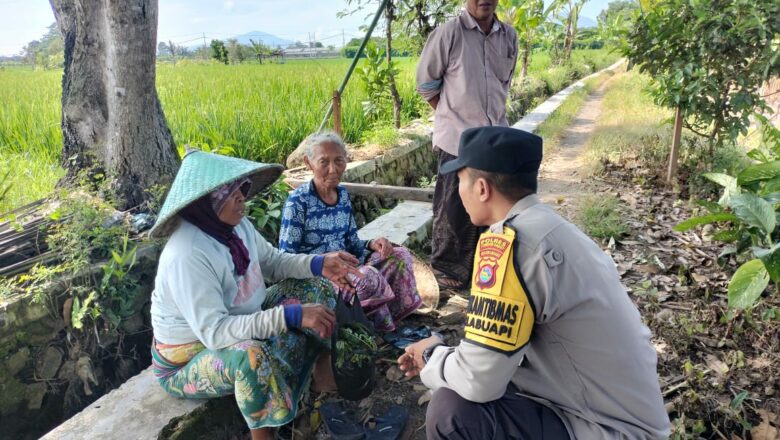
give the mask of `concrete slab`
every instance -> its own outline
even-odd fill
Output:
[[[383,215],[366,225],[358,231],[358,235],[361,239],[366,240],[383,236],[394,243],[407,245],[427,239],[428,224],[432,221],[432,204],[426,202],[402,201],[387,214]]]
[[[206,404],[207,400],[187,400],[174,398],[162,391],[150,367],[135,376],[113,391],[105,395],[71,418],[41,438],[48,440],[113,439],[124,438],[142,440],[156,440],[163,429],[172,419],[189,414]]]

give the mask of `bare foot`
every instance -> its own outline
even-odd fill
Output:
[[[326,354],[319,357],[315,365],[313,376],[312,391],[320,393],[329,392],[333,392],[337,390],[337,386],[335,380],[331,364],[331,354]]]
[[[261,428],[259,429],[251,429],[250,431],[252,440],[274,440],[274,430],[271,428]]]

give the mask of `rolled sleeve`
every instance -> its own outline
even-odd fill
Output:
[[[448,63],[450,45],[444,27],[439,27],[432,32],[427,41],[422,52],[417,68],[416,73],[417,93],[427,101],[429,101],[440,93],[441,88],[443,84],[443,79]]]

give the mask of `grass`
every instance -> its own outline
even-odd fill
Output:
[[[592,172],[600,172],[607,163],[629,168],[641,168],[654,171],[660,175],[665,172],[671,143],[672,125],[672,110],[656,106],[649,94],[644,92],[650,80],[647,76],[631,71],[615,76],[602,101],[602,110],[586,151],[586,161]],[[732,173],[744,167],[747,162],[743,146],[727,145],[717,150],[712,158],[709,151],[706,141],[684,130],[678,166],[681,180],[690,196],[706,194],[718,189],[712,183],[701,177],[701,172],[713,171]]]
[[[579,202],[578,209],[576,216],[576,221],[580,226],[589,236],[602,239],[607,239],[611,237],[618,238],[628,232],[629,228],[621,211],[623,207],[621,202],[616,196],[600,194],[586,196]]]
[[[397,144],[401,137],[400,133],[391,125],[378,125],[368,130],[364,131],[361,140],[364,144],[371,145],[376,145],[385,148],[391,147]]]
[[[602,110],[589,144],[586,157],[592,168],[598,169],[600,164],[609,163],[628,165],[637,162],[652,168],[662,167],[665,162],[671,138],[671,128],[663,122],[670,120],[672,114],[670,110],[656,106],[650,96],[644,92],[649,82],[649,78],[634,72],[620,73],[613,80],[602,101]]]
[[[605,73],[585,81],[585,86],[572,93],[538,128],[537,134],[544,139],[544,146],[545,154],[555,151],[558,148],[565,129],[569,126],[584,104],[589,94],[610,77],[611,73]]]
[[[334,89],[338,88],[350,62],[346,59],[292,60],[284,64],[247,64],[230,66],[198,63],[158,64],[157,88],[163,109],[177,145],[188,143],[230,147],[237,156],[268,162],[282,162],[304,137],[318,128]],[[63,172],[59,167],[62,142],[61,123],[61,71],[33,71],[28,68],[0,68],[0,175],[11,168],[9,196],[0,202],[0,213],[48,195]],[[365,138],[382,144],[393,140],[383,129],[372,130],[388,121],[371,121],[363,115],[361,102],[367,98],[358,78],[353,76],[342,98],[343,129],[347,142],[358,142]],[[427,114],[429,108],[414,92],[416,58],[398,58],[400,72],[397,84],[403,101],[402,123]],[[538,53],[533,56],[528,76],[539,78],[549,89],[562,83],[547,55]],[[575,59],[600,69],[618,57],[604,51],[584,50],[573,53]]]

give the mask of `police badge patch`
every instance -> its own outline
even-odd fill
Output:
[[[488,232],[481,234],[475,255],[474,274],[471,293],[467,309],[467,320],[465,330],[465,339],[480,346],[509,355],[523,347],[529,340],[534,321],[534,314],[524,287],[514,266],[513,245],[515,238],[514,230],[507,227],[502,235]]]

